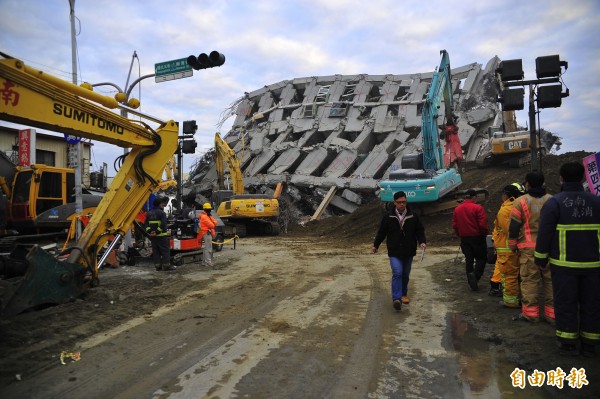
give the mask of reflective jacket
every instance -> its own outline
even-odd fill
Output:
[[[547,194],[544,188],[531,188],[528,193],[515,199],[511,212],[509,226],[509,246],[516,246],[520,249],[525,248],[535,249],[541,210],[546,201],[551,198],[551,195]]]
[[[204,237],[209,230],[213,239],[216,235],[215,227],[217,226],[217,222],[215,218],[204,211],[199,215],[200,222],[199,225],[199,231],[200,237]]]
[[[557,266],[583,269],[584,268],[600,268],[600,198],[588,192],[584,192],[582,184],[577,183],[564,183],[562,189],[563,191],[547,201],[542,210],[537,242],[535,249],[535,263],[544,267],[548,262]]]
[[[145,228],[146,232],[152,236],[168,236],[167,225],[168,223],[166,214],[161,208],[155,208],[147,212],[145,224]]]
[[[514,200],[512,197],[503,202],[494,221],[494,228],[492,232],[492,237],[494,244],[497,253],[512,253],[511,249],[508,246],[508,228],[510,219],[510,215]]]

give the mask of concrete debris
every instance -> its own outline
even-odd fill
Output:
[[[338,75],[300,78],[275,83],[244,95],[231,106],[231,114],[236,117],[231,129],[223,138],[236,153],[243,170],[244,184],[248,192],[261,192],[261,186],[273,187],[279,182],[287,182],[281,201],[293,210],[285,210],[286,218],[297,221],[303,216],[313,214],[331,185],[341,189],[322,215],[351,213],[358,205],[374,200],[377,182],[388,177],[390,172],[399,169],[403,156],[421,152],[421,110],[434,72],[404,75]],[[496,100],[498,93],[495,72],[500,60],[495,56],[485,66],[475,63],[452,69],[455,108],[465,161],[474,161],[488,141],[488,128],[494,125],[501,110]],[[210,152],[196,162],[185,185],[188,198],[201,195],[207,199],[216,183],[214,157]],[[444,125],[442,101],[438,126]]]

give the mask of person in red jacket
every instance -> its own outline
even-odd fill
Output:
[[[467,190],[465,199],[460,205],[456,207],[453,213],[452,226],[457,236],[459,236],[461,241],[460,246],[465,257],[467,278],[468,284],[472,291],[478,290],[478,282],[483,274],[486,262],[487,249],[486,238],[488,233],[487,218],[486,212],[482,206],[476,202],[476,192],[472,189]]]

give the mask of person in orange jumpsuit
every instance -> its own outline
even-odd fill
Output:
[[[538,172],[529,172],[525,178],[525,186],[527,193],[515,200],[510,216],[508,244],[512,251],[518,254],[519,260],[521,284],[520,282],[522,309],[521,318],[533,322],[538,322],[540,318],[540,307],[541,303],[540,292],[543,287],[544,319],[554,326],[555,320],[551,274],[549,269],[541,270],[534,264],[534,255],[542,207],[551,197],[543,186],[544,182],[544,175]]]
[[[211,214],[212,207],[210,203],[203,203],[203,212],[199,216],[199,223],[198,238],[203,241],[202,245],[203,253],[203,265],[211,267],[213,263],[213,255],[212,240],[216,235],[216,231],[217,221]]]
[[[498,290],[503,299],[504,306],[511,308],[519,308],[520,294],[519,281],[519,266],[517,254],[512,252],[508,245],[508,228],[510,219],[510,215],[514,200],[524,194],[524,190],[519,183],[513,183],[503,188],[502,195],[503,202],[494,221],[494,228],[492,232],[492,237],[497,257],[494,272],[490,282],[491,284],[490,296],[495,294],[491,291]],[[504,290],[499,290],[501,282]]]

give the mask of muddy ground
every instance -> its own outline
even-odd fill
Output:
[[[368,253],[383,209],[378,203],[365,205],[353,214],[292,227],[288,234],[273,238],[248,238],[227,246],[216,256],[216,267],[209,269],[188,263],[174,272],[155,272],[148,262],[100,271],[100,286],[73,302],[0,320],[0,397],[174,398],[179,397],[355,397],[359,398],[484,397],[600,397],[600,358],[559,357],[552,327],[544,322],[533,324],[513,320],[519,311],[500,307],[497,298],[488,296],[486,283],[493,269],[488,265],[479,292],[470,292],[464,277],[464,263],[450,225],[451,214],[423,217],[429,244],[424,261],[414,265],[409,290],[412,302],[397,313],[391,306],[389,290],[390,269],[383,248],[377,256]],[[522,180],[528,169],[497,168],[483,170],[467,168],[463,176],[464,186],[488,188],[491,196],[485,205],[491,223],[500,204],[500,191],[505,184]],[[572,369],[585,371],[588,384],[559,389],[550,385],[514,387],[509,373],[519,368],[529,375],[535,370],[547,372],[560,367],[568,375]],[[567,160],[582,160],[584,152],[545,157],[544,168],[549,193],[558,192],[558,166]],[[69,358],[61,365],[61,352],[78,353],[82,358],[76,362]]]

